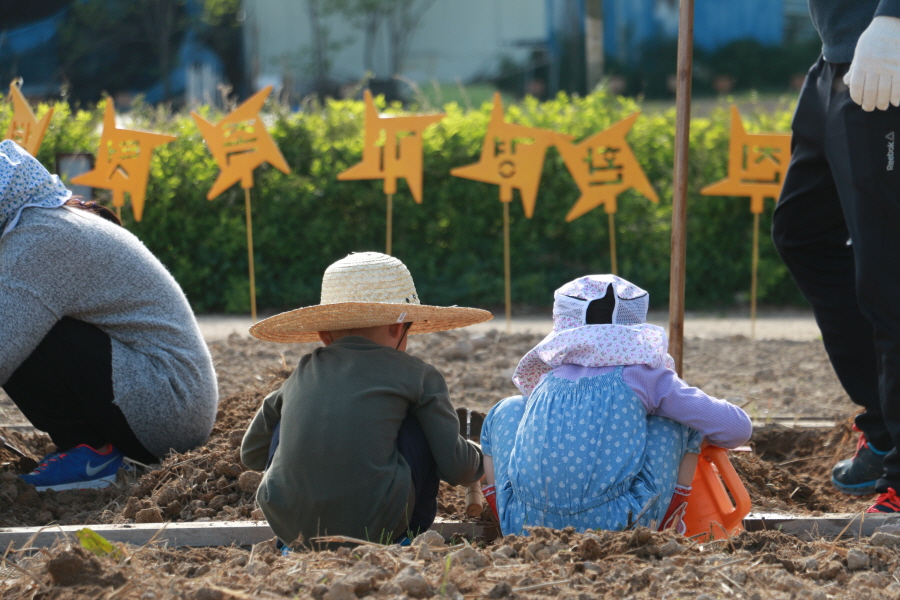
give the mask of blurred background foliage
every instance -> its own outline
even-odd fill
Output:
[[[385,200],[381,181],[337,181],[336,175],[362,159],[363,104],[355,99],[306,104],[298,113],[272,101],[266,107],[266,123],[293,171],[287,176],[266,165],[256,170],[252,197],[258,307],[264,312],[318,303],[322,272],[329,264],[353,251],[385,251]],[[490,114],[490,103],[469,108],[452,101],[442,107],[447,116],[424,134],[424,202],[417,206],[402,180],[394,200],[393,253],[408,265],[424,303],[495,307],[503,305],[502,214],[497,187],[449,176],[451,168],[477,161]],[[211,202],[204,199],[219,171],[189,115],[137,104],[119,127],[177,134],[178,140],[155,149],[143,221],[134,222],[129,203],[123,211],[124,222],[173,273],[198,313],[249,311],[244,193],[237,185]],[[728,104],[723,103],[692,123],[689,192],[686,303],[689,310],[731,307],[749,302],[752,228],[749,198],[701,197],[700,188],[725,177],[729,134]],[[533,219],[524,218],[518,194],[511,208],[512,296],[516,307],[548,309],[557,286],[580,275],[611,271],[607,216],[600,207],[569,224],[563,219],[580,193],[554,148],[549,149]],[[643,114],[627,137],[661,200],[656,205],[631,190],[620,196],[616,218],[619,274],[651,292],[651,308],[664,309],[668,304],[674,122],[674,108]],[[569,133],[581,140],[641,108],[635,101],[600,90],[583,97],[560,95],[544,103],[532,98],[507,106],[507,121]],[[62,102],[57,104],[38,158],[53,172],[56,153],[97,152],[104,104],[79,111]],[[760,231],[759,302],[781,306],[804,303],[767,235],[775,202],[767,200]],[[789,131],[790,109],[786,106],[773,110],[742,110],[747,131]],[[0,127],[7,128],[11,114],[8,102],[0,103]],[[108,204],[109,193],[95,189],[97,199]],[[207,118],[218,121],[223,115],[206,108]],[[387,112],[404,113],[399,104],[386,108]],[[39,117],[50,107],[41,104],[37,111]]]

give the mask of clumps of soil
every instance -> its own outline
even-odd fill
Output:
[[[262,477],[261,473],[247,470],[240,460],[240,447],[247,425],[268,391],[280,385],[287,373],[279,372],[271,378],[265,390],[241,393],[221,402],[214,429],[206,445],[183,454],[171,453],[158,468],[143,476],[131,490],[120,516],[123,522],[152,523],[167,521],[193,521],[263,519],[255,504],[255,494]]]
[[[262,474],[246,471],[240,461],[239,448],[243,434],[243,430],[235,430],[229,438],[212,442],[200,449],[187,454],[170,454],[160,468],[144,475],[133,489],[121,513],[123,520],[141,523],[153,523],[166,521],[229,520],[249,519],[254,509],[255,492]]]
[[[46,562],[46,569],[51,583],[56,586],[63,587],[96,588],[103,588],[107,587],[118,588],[125,584],[126,578],[120,567],[105,569],[98,558],[92,555],[86,550],[77,546],[61,550]]]
[[[235,389],[240,381],[244,390],[223,397],[212,434],[206,445],[183,454],[173,454],[147,472],[121,477],[120,486],[99,490],[36,493],[10,474],[27,472],[31,467],[15,454],[0,449],[0,522],[9,526],[211,520],[260,518],[253,499],[261,475],[245,469],[238,458],[242,435],[266,394],[280,385],[302,355],[316,346],[270,344],[235,335],[210,345],[221,385]],[[857,436],[845,421],[835,428],[811,429],[768,426],[757,429],[751,442],[757,454],[730,453],[732,461],[749,490],[755,510],[803,513],[860,511],[872,498],[858,499],[836,493],[830,485],[830,471],[835,461],[852,455]],[[703,364],[699,374],[712,388],[721,387],[740,397],[752,396],[762,382],[767,386],[758,391],[769,394],[782,413],[785,399],[793,396],[799,404],[808,385],[816,384],[832,396],[835,381],[820,343],[762,341],[751,344],[744,340],[687,340],[685,361],[688,372]],[[528,334],[507,335],[496,332],[481,334],[453,331],[410,338],[410,352],[437,366],[447,378],[455,405],[485,411],[501,398],[517,392],[509,379],[520,357],[541,338]],[[8,442],[35,460],[53,449],[47,436],[0,429]],[[464,489],[442,484],[438,502],[440,518],[465,521]],[[776,350],[797,369],[784,371],[771,360]],[[771,374],[757,372],[765,365],[773,366]],[[738,361],[718,366],[723,356]],[[854,410],[846,400],[844,416]],[[785,386],[780,393],[773,382]],[[750,407],[764,403],[759,398]]]
[[[206,445],[182,454],[172,453],[161,463],[135,481],[135,476],[122,474],[119,484],[100,490],[78,490],[38,492],[15,475],[26,471],[10,460],[0,467],[0,522],[7,526],[41,526],[53,524],[145,523],[264,519],[255,502],[255,494],[262,477],[261,473],[246,469],[240,459],[240,447],[246,427],[267,394],[280,386],[290,372],[284,369],[269,370],[265,384],[253,392],[243,392],[221,401],[214,428]],[[463,489],[442,483],[439,501],[439,516],[445,519],[466,520]],[[40,434],[21,434],[9,431],[4,434],[8,441],[24,452],[41,457],[54,449],[47,436]]]
[[[738,335],[714,339],[688,339],[684,345],[684,379],[713,397],[726,399],[743,408],[755,419],[788,418],[843,419],[855,408],[840,384],[830,364],[822,341],[754,340]]]
[[[856,497],[838,493],[831,484],[831,470],[836,462],[853,455],[859,434],[852,430],[852,419],[847,419],[830,428],[794,428],[776,424],[755,428],[751,442],[754,453],[732,452],[729,456],[751,497],[754,511],[768,511],[811,514],[860,512],[871,505],[872,497]]]
[[[149,523],[168,521],[229,520],[262,518],[261,514],[254,515],[255,497],[261,474],[247,470],[241,463],[239,450],[245,427],[268,391],[278,386],[289,373],[283,370],[270,372],[268,385],[254,392],[238,394],[221,402],[213,431],[206,445],[183,454],[172,453],[162,463],[135,481],[135,475],[120,473],[119,484],[103,489],[37,492],[15,475],[27,471],[11,461],[0,466],[0,522],[7,526],[41,526],[50,524]],[[40,434],[21,435],[15,432],[5,432],[3,436],[18,449],[40,458],[54,449],[47,436]]]
[[[208,600],[239,598],[295,597],[322,600],[354,600],[361,597],[526,599],[533,598],[585,599],[592,598],[744,598],[752,600],[792,598],[813,600],[897,598],[900,593],[900,546],[878,545],[853,540],[804,542],[774,531],[744,533],[724,541],[700,544],[670,532],[659,533],[642,528],[632,531],[579,533],[538,528],[528,536],[508,536],[485,548],[464,543],[449,545],[435,532],[424,533],[408,547],[367,545],[320,551],[301,551],[282,556],[270,541],[256,546],[249,552],[234,548],[175,549],[152,546],[136,549],[118,545],[119,552],[94,556],[64,540],[43,553],[12,552],[7,559],[16,564],[14,575],[0,585],[3,598],[120,598]]]
[[[289,371],[296,367],[301,357],[311,351],[320,344],[281,344],[256,340],[233,332],[227,339],[213,341],[208,343],[217,377],[220,398],[226,398],[246,392],[255,392],[262,386],[268,385],[274,373],[285,370]]]
[[[4,526],[42,526],[54,523],[67,524],[112,522],[125,486],[115,486],[101,490],[80,490],[38,492],[16,476],[33,470],[38,460],[56,449],[46,435],[37,433],[24,434],[16,431],[0,430],[6,441],[20,452],[26,454],[25,458],[10,450],[0,447],[0,523]],[[124,481],[129,478],[120,471],[120,479]]]
[[[462,329],[431,334],[411,336],[408,349],[408,353],[419,357],[438,368],[445,378],[455,405],[486,412],[501,399],[520,393],[512,382],[512,375],[520,359],[544,337],[533,334],[505,334],[495,331],[479,334],[471,334]]]
[[[0,471],[0,514],[7,526],[47,525],[51,523],[74,524],[262,519],[255,503],[255,493],[261,479],[261,473],[248,470],[241,464],[239,450],[245,427],[269,388],[260,392],[239,394],[222,402],[214,431],[207,445],[183,454],[172,454],[160,465],[134,482],[101,490],[81,490],[39,493],[16,477],[13,471]],[[752,443],[756,453],[733,452],[729,456],[749,493],[755,510],[809,514],[862,511],[871,503],[871,498],[857,498],[838,494],[830,485],[830,470],[837,459],[853,455],[857,436],[846,421],[831,429],[798,429],[772,425],[756,429]],[[465,521],[478,520],[493,521],[493,514],[487,509],[479,519],[466,516],[464,489],[442,482],[438,498],[438,516],[446,520]],[[273,379],[269,387],[277,386],[280,380]]]
[[[0,598],[24,598],[117,598],[215,600],[279,596],[337,600],[371,597],[528,599],[533,598],[585,599],[600,597],[711,599],[715,598],[824,600],[834,598],[871,599],[900,598],[900,537],[881,532],[866,540],[802,541],[775,531],[745,532],[728,540],[701,544],[670,532],[635,531],[578,533],[537,528],[528,536],[507,536],[486,546],[463,543],[448,546],[436,532],[425,532],[407,548],[366,546],[280,555],[271,540],[248,551],[238,548],[117,547],[122,555],[90,556],[73,537],[44,552],[10,551],[5,558],[16,567],[0,565]],[[307,347],[269,345],[235,336],[213,350],[220,381],[236,391],[224,395],[212,436],[206,446],[167,458],[138,479],[122,473],[119,486],[101,490],[38,493],[13,476],[27,470],[17,455],[0,450],[0,521],[4,526],[236,519],[257,517],[253,497],[260,475],[242,467],[237,453],[243,432],[267,392],[279,385]],[[819,343],[749,343],[745,340],[687,341],[685,360],[690,382],[711,386],[714,395],[749,399],[763,413],[784,414],[795,408],[820,406],[846,417],[854,408],[841,394]],[[756,453],[730,453],[757,509],[787,511],[798,515],[818,512],[857,512],[872,499],[859,501],[836,493],[830,486],[830,470],[836,460],[853,455],[857,436],[843,420],[834,428],[800,429],[769,426],[758,428],[751,443]],[[516,392],[508,380],[518,359],[539,340],[539,336],[470,335],[450,332],[411,338],[411,352],[436,365],[446,375],[456,405],[486,410],[502,397]],[[0,430],[1,435],[35,460],[53,449],[46,436]],[[438,517],[461,520],[465,512],[463,489],[441,484]],[[690,378],[692,364],[697,371],[703,382]]]
[[[122,489],[114,487],[105,489],[73,490],[58,492],[37,492],[33,486],[24,482],[11,472],[0,472],[0,522],[4,526],[42,526],[54,523],[67,524],[112,522],[115,518],[115,504],[121,499]]]
[[[47,436],[39,433],[24,433],[5,429],[2,433],[2,440],[5,444],[0,444],[0,470],[7,470],[19,473],[26,473],[32,471],[37,465],[37,460],[56,449]]]

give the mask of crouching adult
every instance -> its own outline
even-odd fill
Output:
[[[5,392],[37,429],[47,432],[58,450],[44,457],[33,472],[20,477],[39,491],[105,487],[113,482],[125,456],[142,463],[155,462],[171,450],[182,452],[205,443],[212,428],[217,408],[217,387],[212,361],[186,297],[172,276],[136,237],[120,226],[114,214],[95,204],[74,200],[60,181],[13,141],[0,141],[0,381]]]

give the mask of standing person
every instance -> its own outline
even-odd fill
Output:
[[[622,530],[634,519],[645,526],[655,521],[662,529],[673,527],[684,533],[683,519],[702,441],[731,449],[748,441],[752,430],[750,419],[740,408],[689,386],[675,374],[663,328],[645,323],[649,302],[648,292],[614,275],[589,275],[565,284],[554,293],[553,331],[521,360],[512,378],[523,395],[506,398],[493,407],[484,420],[480,438],[485,457],[486,497],[505,534],[519,534],[529,527]]]
[[[57,449],[42,460],[33,472],[20,477],[39,491],[106,487],[113,482],[125,456],[149,464],[172,450],[182,452],[206,442],[217,410],[217,386],[211,359],[185,295],[165,268],[136,237],[120,226],[114,214],[98,205],[74,200],[58,178],[11,140],[0,142],[0,381],[3,389],[35,427],[48,433]]]
[[[283,343],[320,341],[325,345],[304,356],[280,389],[267,396],[247,430],[241,446],[241,459],[250,469],[265,470],[256,498],[274,533],[286,544],[305,543],[319,535],[345,536],[383,543],[399,542],[431,527],[436,514],[440,478],[454,485],[468,485],[483,476],[481,448],[461,437],[445,380],[435,367],[406,353],[407,335],[449,330],[491,320],[490,312],[471,308],[421,305],[410,273],[399,259],[376,252],[353,253],[329,266],[323,277],[321,303],[270,317],[249,330],[256,338]]]
[[[898,512],[900,505],[896,493],[900,488],[900,357],[900,260],[900,165],[895,160],[895,143],[900,140],[900,3],[896,0],[809,0],[810,14],[823,42],[823,53],[807,74],[792,123],[792,157],[773,219],[773,241],[799,287],[811,304],[831,363],[847,394],[865,410],[855,418],[855,427],[861,432],[855,456],[834,465],[832,483],[841,492],[859,495],[881,493],[868,512]]]

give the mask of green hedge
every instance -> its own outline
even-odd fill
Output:
[[[294,112],[271,102],[267,108],[268,127],[293,170],[288,176],[268,166],[257,169],[252,196],[258,306],[262,312],[317,303],[322,272],[329,264],[352,251],[384,251],[385,203],[381,181],[337,181],[336,174],[361,160],[363,107],[358,101],[336,101]],[[449,103],[446,118],[424,134],[424,203],[416,206],[402,181],[394,199],[393,252],[409,266],[426,303],[495,306],[503,305],[502,214],[497,187],[449,176],[451,168],[477,161],[491,106],[469,111]],[[204,198],[219,171],[190,116],[140,106],[129,113],[126,127],[176,134],[179,139],[156,149],[142,223],[133,222],[129,205],[123,212],[125,223],[171,270],[198,312],[246,312],[249,308],[243,190],[237,185],[210,203]],[[692,121],[686,299],[688,309],[709,309],[749,301],[752,225],[748,199],[699,196],[699,188],[725,177],[729,128],[726,105],[708,117]],[[601,207],[568,224],[564,217],[579,193],[555,149],[549,149],[533,220],[525,219],[518,197],[511,207],[512,291],[514,304],[549,307],[555,287],[579,275],[610,271],[607,218]],[[652,307],[665,308],[668,301],[674,120],[674,111],[641,116],[628,138],[661,200],[657,205],[630,191],[620,196],[616,219],[619,274],[651,291]],[[541,103],[531,99],[507,108],[507,120],[573,134],[580,140],[640,108],[635,102],[598,92],[586,97],[564,97]],[[58,103],[38,158],[53,171],[56,152],[96,151],[102,122],[102,106],[75,112]],[[774,202],[767,201],[760,234],[759,302],[774,305],[803,303],[768,236]],[[749,130],[788,131],[790,115],[787,109],[771,114],[744,115]],[[11,112],[5,101],[0,109],[0,127],[7,128]]]

